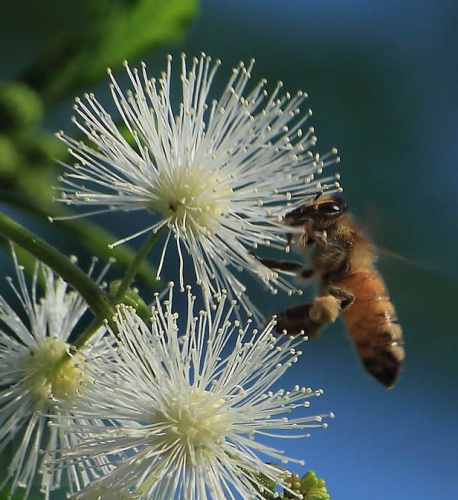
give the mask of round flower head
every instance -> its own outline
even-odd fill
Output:
[[[246,327],[231,319],[233,303],[228,307],[224,295],[211,313],[204,312],[194,315],[194,298],[188,288],[188,306],[182,334],[178,325],[178,314],[173,312],[171,286],[168,299],[162,305],[156,297],[151,326],[147,326],[130,307],[119,306],[116,321],[118,332],[115,340],[117,345],[110,358],[100,358],[91,362],[94,382],[80,399],[74,414],[83,420],[75,428],[87,437],[63,453],[66,458],[77,462],[90,456],[101,459],[122,454],[113,470],[76,495],[77,499],[111,499],[115,491],[127,490],[137,499],[171,499],[202,500],[232,498],[264,498],[261,476],[287,488],[285,474],[280,468],[264,462],[293,460],[274,447],[263,442],[264,437],[305,437],[302,429],[325,426],[321,416],[303,416],[311,396],[318,396],[322,392],[296,386],[292,391],[277,390],[272,393],[271,388],[302,353],[296,349],[301,340],[290,337],[280,337],[272,335],[273,321],[263,331],[251,330],[250,319]],[[99,426],[88,423],[94,416],[111,420],[114,426]]]
[[[246,289],[231,270],[248,268],[274,290],[279,286],[290,290],[290,286],[253,257],[252,251],[260,245],[284,246],[285,227],[280,222],[287,203],[296,195],[303,200],[319,191],[340,189],[335,177],[323,177],[319,182],[314,179],[327,164],[335,160],[335,151],[322,157],[309,151],[316,141],[313,128],[302,128],[311,111],[301,113],[299,107],[307,96],[302,92],[281,95],[281,81],[270,94],[265,90],[266,80],[247,91],[254,62],[235,68],[219,100],[209,100],[210,88],[220,61],[212,65],[210,58],[203,54],[188,67],[183,54],[181,68],[182,103],[172,107],[172,64],[169,56],[166,71],[158,80],[149,78],[144,63],[140,71],[125,65],[132,87],[125,95],[110,72],[112,97],[128,132],[122,133],[111,117],[92,94],[76,101],[74,123],[88,139],[87,143],[74,140],[61,132],[56,135],[69,146],[69,152],[76,160],[75,165],[64,165],[68,171],[62,176],[61,201],[74,205],[104,207],[89,214],[118,210],[126,211],[143,210],[160,215],[142,230],[115,242],[113,246],[166,226],[168,231],[158,270],[159,276],[170,240],[175,240],[180,261],[179,280],[182,289],[184,281],[183,248],[190,254],[197,279],[203,286],[207,298],[226,289],[230,295],[235,294],[247,311],[251,308],[242,293]]]
[[[82,386],[89,380],[81,354],[71,354],[68,338],[87,308],[81,296],[67,289],[67,284],[41,263],[36,265],[31,293],[28,291],[22,267],[18,265],[16,256],[13,251],[19,289],[10,281],[28,319],[24,323],[9,304],[0,296],[0,451],[10,444],[14,446],[12,459],[6,471],[2,474],[0,488],[10,484],[12,495],[18,487],[26,489],[26,498],[37,476],[41,474],[41,490],[48,499],[50,491],[60,486],[62,468],[45,464],[55,460],[56,451],[62,446],[69,447],[77,438],[65,428],[48,428],[48,414],[59,415],[63,412],[56,412],[52,404],[52,397],[59,397],[71,404],[78,399]],[[79,489],[95,476],[85,471],[80,474],[75,467],[69,466],[68,477],[72,490]],[[106,344],[98,342],[98,346],[85,347],[82,352],[86,354],[90,352],[95,358]],[[41,277],[45,290],[42,299],[37,299],[37,282]],[[66,353],[70,356],[66,362],[61,362]],[[102,328],[94,340],[105,332]],[[68,418],[72,412],[64,411]]]

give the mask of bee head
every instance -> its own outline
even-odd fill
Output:
[[[335,195],[326,195],[320,194],[312,201],[308,201],[289,212],[285,216],[285,222],[290,226],[300,226],[307,222],[313,222],[313,228],[317,230],[324,230],[337,222],[344,214],[348,208],[342,197]]]

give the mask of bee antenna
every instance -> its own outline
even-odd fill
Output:
[[[303,197],[307,196],[314,195],[314,201],[315,201],[325,193],[322,191],[314,191],[312,192],[307,192],[297,193],[291,196],[291,198],[296,198]]]

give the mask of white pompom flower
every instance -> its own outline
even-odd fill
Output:
[[[108,500],[118,491],[129,491],[133,498],[155,500],[163,499],[216,500],[241,498],[264,499],[262,476],[286,488],[286,473],[280,468],[265,462],[303,462],[288,457],[271,444],[272,438],[305,438],[304,429],[326,426],[322,416],[306,416],[310,397],[321,395],[321,391],[297,386],[289,392],[279,389],[272,391],[272,387],[297,360],[301,353],[297,348],[302,339],[272,334],[274,320],[262,330],[252,330],[249,319],[245,328],[232,318],[234,304],[227,306],[227,299],[223,295],[213,310],[194,315],[194,299],[188,286],[188,303],[181,333],[177,313],[173,312],[172,286],[168,298],[163,304],[156,297],[151,326],[147,326],[130,307],[119,306],[115,319],[117,327],[116,348],[110,357],[91,360],[94,382],[79,401],[73,415],[81,418],[75,429],[87,437],[64,452],[64,457],[77,463],[90,457],[101,459],[122,455],[112,471],[77,494],[74,498]],[[115,426],[102,426],[89,423],[95,417],[110,420]],[[65,410],[66,402],[58,402]]]
[[[77,400],[90,378],[86,370],[83,354],[96,357],[105,351],[106,343],[97,342],[106,329],[101,328],[87,346],[78,354],[71,352],[68,338],[88,308],[80,295],[68,289],[67,284],[44,265],[36,264],[32,286],[29,292],[23,270],[12,251],[17,274],[18,288],[10,278],[9,280],[24,310],[19,314],[27,316],[23,320],[0,295],[0,451],[11,445],[11,462],[1,475],[0,489],[9,486],[12,496],[18,488],[25,488],[24,499],[28,496],[35,482],[47,500],[51,491],[61,486],[63,470],[55,465],[55,457],[60,448],[70,446],[76,442],[77,438],[70,429],[49,427],[49,414],[59,417],[62,413],[71,418],[71,409],[64,412],[56,411],[52,402],[52,397],[59,397],[71,405]],[[72,492],[78,490],[97,476],[88,469],[81,472],[71,464],[68,470],[68,481]],[[44,285],[43,297],[38,298],[38,282]],[[100,281],[109,266],[106,266],[99,277]],[[62,364],[62,359],[66,354],[70,357]],[[99,462],[102,470],[108,470]]]
[[[316,140],[313,128],[302,129],[311,111],[301,112],[300,107],[307,96],[304,92],[281,94],[281,82],[269,93],[264,79],[251,90],[247,90],[254,62],[235,68],[220,98],[211,101],[210,92],[219,61],[212,65],[210,57],[203,54],[188,67],[184,54],[181,65],[181,104],[173,106],[172,62],[169,55],[166,72],[157,80],[148,77],[144,63],[139,71],[125,66],[133,88],[124,93],[110,72],[112,97],[125,127],[124,133],[92,93],[76,101],[74,122],[87,141],[75,140],[61,132],[56,135],[67,145],[77,163],[65,165],[67,172],[60,178],[62,182],[60,202],[97,208],[76,217],[111,211],[130,211],[145,210],[152,214],[151,223],[140,231],[119,240],[113,246],[166,226],[168,231],[158,269],[160,275],[170,240],[175,241],[180,261],[179,278],[181,289],[184,283],[183,248],[191,256],[196,277],[203,286],[207,299],[225,289],[247,309],[251,307],[242,293],[246,288],[232,271],[248,269],[263,280],[274,291],[279,287],[293,291],[292,287],[253,257],[252,252],[260,245],[271,245],[283,249],[285,228],[281,221],[285,208],[295,195],[303,201],[317,192],[340,189],[335,176],[316,177],[326,165],[337,160],[335,150],[323,157],[311,152]]]

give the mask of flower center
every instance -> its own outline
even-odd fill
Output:
[[[152,200],[150,204],[150,208],[163,214],[165,218],[169,219],[171,224],[177,226],[184,231],[188,231],[195,237],[202,235],[207,230],[214,230],[219,218],[224,216],[229,207],[232,190],[226,183],[220,182],[216,176],[198,168],[176,168],[171,170],[159,172],[155,187],[151,190]]]
[[[78,356],[74,356],[61,364],[61,360],[69,348],[69,344],[53,338],[48,337],[38,344],[30,348],[28,354],[22,359],[22,367],[25,374],[25,384],[37,400],[41,402],[49,401],[52,396],[62,399],[68,400],[77,397],[81,385],[85,378],[82,367],[82,359]]]
[[[179,440],[186,449],[189,457],[194,458],[194,453],[210,451],[215,444],[221,444],[232,426],[224,399],[218,397],[207,391],[194,388],[180,398],[171,398],[164,413],[158,414],[155,423],[163,424],[167,428],[166,433],[167,438],[172,442]]]

